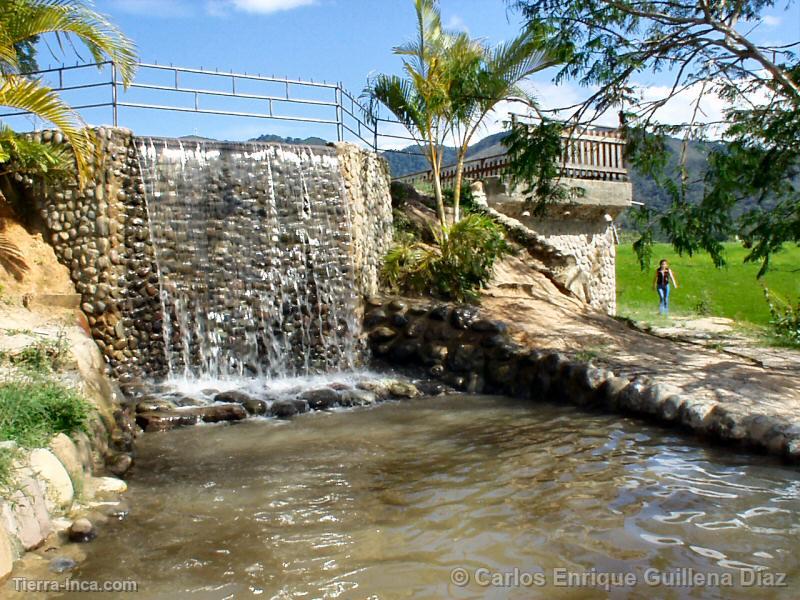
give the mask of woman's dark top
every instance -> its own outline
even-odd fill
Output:
[[[658,268],[657,273],[657,287],[666,287],[669,283],[670,272],[669,268],[664,271]]]

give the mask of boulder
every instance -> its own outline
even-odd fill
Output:
[[[309,390],[301,393],[298,398],[307,402],[310,410],[322,410],[330,408],[338,404],[340,396],[338,392],[331,388],[319,388],[321,389]]]
[[[239,391],[227,391],[225,392],[219,393],[214,396],[214,402],[227,403],[243,404],[253,398],[249,395]]]
[[[416,385],[418,389],[423,396],[438,396],[446,394],[448,391],[448,387],[438,382],[424,381]]]
[[[447,362],[450,369],[456,372],[465,373],[483,369],[483,350],[475,345],[469,344],[458,344],[453,351],[449,354]]]
[[[242,403],[242,405],[248,413],[252,415],[261,416],[266,415],[269,411],[269,406],[267,402],[263,400],[252,398]]]
[[[342,391],[339,401],[341,405],[345,407],[362,406],[374,404],[377,400],[377,395],[373,392],[367,390],[355,389],[355,390]]]
[[[389,310],[396,313],[405,311],[407,307],[406,303],[400,300],[395,299],[390,302],[388,306]]]
[[[361,381],[356,384],[356,388],[374,393],[379,401],[388,398],[390,394],[389,389],[389,383],[378,381],[373,381],[367,380],[365,381]]]
[[[446,321],[449,314],[450,308],[446,305],[439,305],[431,310],[428,315],[428,319],[439,321]]]
[[[220,404],[216,405],[201,407],[194,409],[190,409],[190,411],[196,413],[201,421],[205,423],[214,423],[228,421],[235,421],[242,420],[247,418],[247,412],[241,405],[235,404]]]
[[[479,319],[474,321],[470,325],[470,329],[476,332],[483,333],[490,333],[494,334],[505,333],[507,330],[507,325],[501,321],[497,321],[484,319]]]
[[[288,418],[308,411],[308,405],[304,400],[296,399],[288,400],[277,401],[273,403],[270,409],[270,414],[277,418]]]
[[[478,318],[479,312],[477,308],[470,306],[460,306],[452,310],[451,317],[451,323],[455,328],[464,330],[469,328]]]
[[[52,452],[46,449],[39,448],[32,451],[29,458],[29,466],[37,478],[45,484],[45,497],[48,509],[51,513],[71,507],[74,497],[74,491],[72,482],[69,474],[64,466]]]
[[[167,400],[161,399],[148,399],[139,402],[136,406],[136,412],[150,412],[162,410],[172,410],[176,405]]]
[[[19,479],[19,489],[15,490],[0,507],[7,530],[16,537],[24,550],[29,550],[39,547],[45,540],[52,530],[52,525],[45,501],[44,493],[36,480],[26,474]]]
[[[697,431],[701,432],[705,430],[710,421],[711,414],[718,403],[712,400],[692,399],[685,399],[680,416],[681,423]]]
[[[126,474],[128,470],[132,467],[133,461],[132,457],[126,453],[118,453],[107,458],[106,465],[109,471],[114,475],[120,477]]]
[[[229,391],[227,392],[217,393],[214,397],[215,402],[223,403],[238,404],[245,408],[248,413],[254,415],[265,415],[269,410],[267,402],[255,398],[245,393],[237,391]]]
[[[398,364],[406,364],[415,362],[418,356],[420,345],[418,341],[413,339],[408,339],[397,342],[393,345],[389,353],[389,355],[393,363]]]
[[[67,532],[67,536],[70,542],[77,543],[84,543],[92,541],[97,536],[97,532],[93,524],[87,518],[79,518],[72,523]]]
[[[11,574],[13,567],[15,557],[11,541],[4,527],[0,524],[0,582],[4,581]]]
[[[91,497],[97,499],[102,499],[117,496],[127,491],[127,484],[123,480],[113,477],[88,477],[86,483],[86,489],[87,497]]]
[[[76,560],[68,557],[56,557],[50,561],[48,567],[49,571],[58,574],[68,572],[76,568],[78,564]]]
[[[386,312],[380,309],[376,309],[369,312],[366,316],[364,320],[364,326],[367,328],[371,328],[382,324],[386,321],[387,317]]]
[[[370,341],[377,343],[381,343],[390,340],[394,338],[398,335],[396,331],[388,327],[380,327],[373,330],[369,335]]]
[[[168,431],[177,427],[193,425],[197,424],[200,420],[198,415],[192,412],[187,411],[165,410],[159,411],[137,413],[136,420],[137,424],[146,432],[159,432]]]
[[[207,405],[205,401],[187,396],[183,396],[178,398],[174,402],[175,406],[180,407],[195,407]]]
[[[49,447],[52,452],[63,465],[73,482],[78,482],[82,483],[84,475],[84,468],[82,460],[77,447],[73,441],[63,433],[60,433],[51,440]]]
[[[406,398],[408,399],[417,397],[421,395],[417,387],[410,383],[398,382],[394,382],[389,387],[390,395],[396,398]]]

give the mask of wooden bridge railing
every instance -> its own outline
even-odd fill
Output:
[[[561,162],[563,176],[572,178],[608,181],[628,181],[628,173],[624,163],[624,153],[625,143],[618,131],[602,130],[590,130],[577,135],[564,134]],[[464,180],[474,180],[503,175],[508,162],[507,154],[503,153],[479,159],[467,160],[464,166]],[[413,184],[431,181],[432,175],[430,169],[401,176],[393,180]],[[456,166],[452,165],[442,169],[442,184],[446,186],[454,181],[456,173]]]

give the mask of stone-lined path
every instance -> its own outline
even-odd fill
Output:
[[[768,349],[763,358],[721,348],[706,347],[691,337],[684,341],[670,337],[670,332],[659,332],[655,335],[638,330],[623,322],[586,309],[584,305],[559,293],[546,278],[527,271],[521,274],[518,264],[500,266],[497,285],[485,291],[482,306],[487,316],[508,322],[510,336],[527,347],[564,352],[578,359],[591,360],[595,365],[613,370],[615,374],[631,378],[640,376],[679,388],[682,395],[704,404],[704,415],[697,429],[711,428],[714,421],[723,421],[726,427],[737,429],[737,435],[765,446],[780,445],[780,430],[786,445],[780,454],[800,455],[800,353],[787,350]]]

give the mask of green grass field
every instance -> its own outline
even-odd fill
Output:
[[[762,284],[793,302],[800,298],[800,247],[793,246],[772,257],[770,270],[761,281],[755,279],[760,265],[742,262],[748,251],[735,243],[726,244],[727,266],[720,269],[715,268],[710,258],[705,254],[692,257],[680,257],[668,244],[657,244],[654,248],[652,269],[646,272],[641,271],[630,243],[617,247],[617,298],[619,315],[637,320],[658,322],[658,297],[652,286],[655,269],[661,258],[669,260],[680,288],[671,290],[670,305],[672,314],[678,316],[701,314],[731,318],[745,325],[763,326],[768,324],[770,315],[763,293]]]

